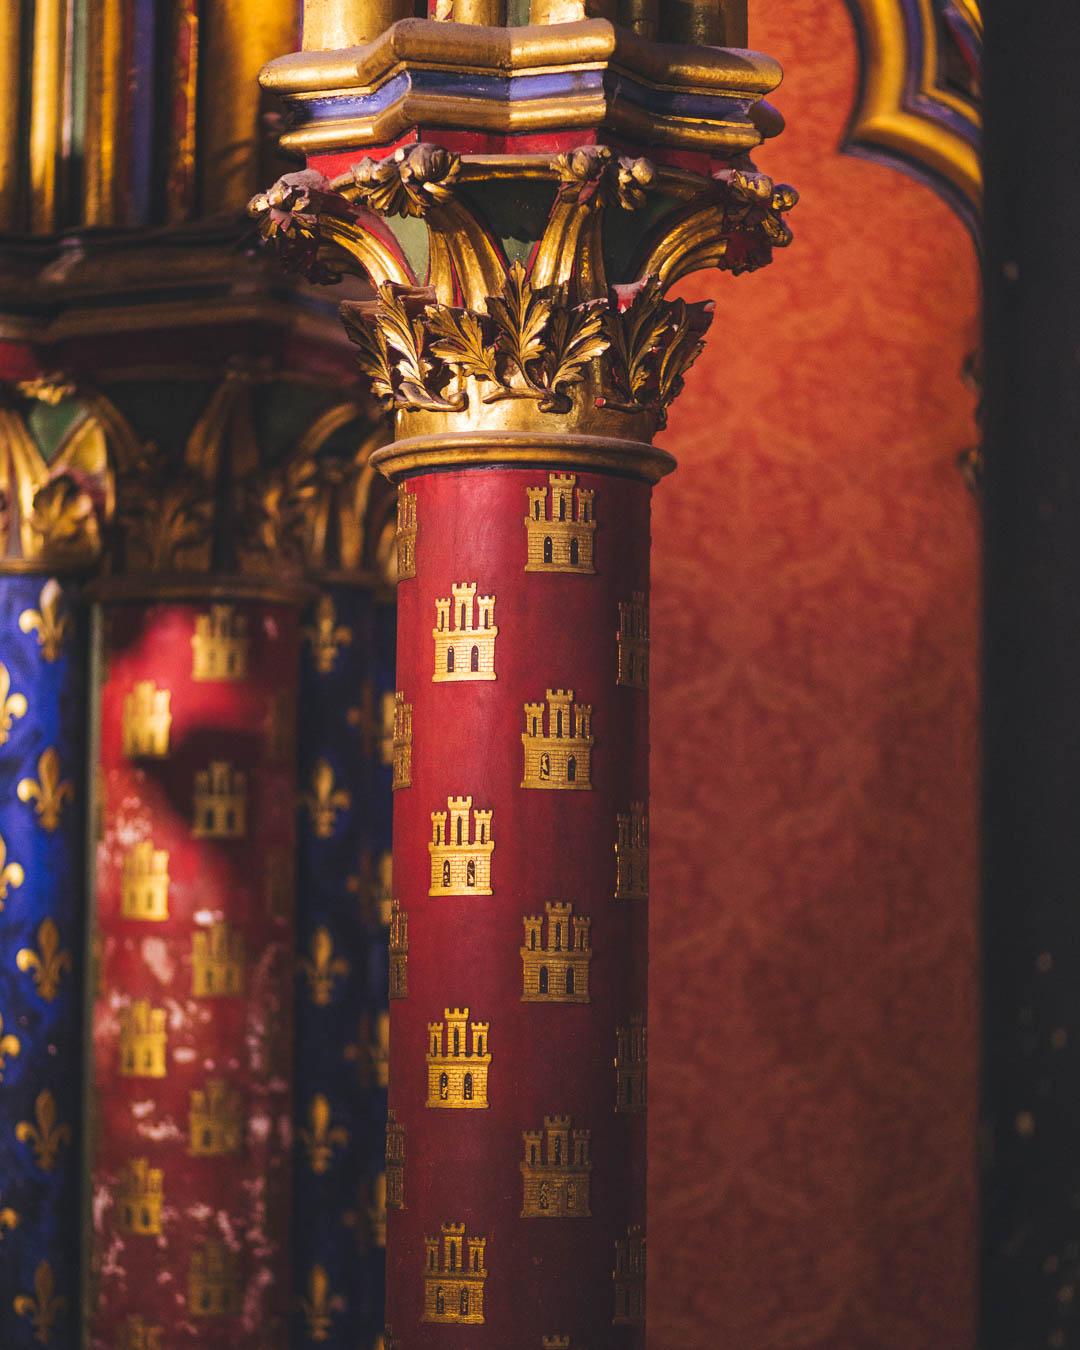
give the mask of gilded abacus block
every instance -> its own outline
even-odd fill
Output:
[[[162,1230],[163,1173],[161,1169],[151,1168],[146,1158],[135,1158],[130,1160],[121,1175],[117,1196],[118,1223],[121,1230],[132,1235],[149,1236],[160,1234]]]
[[[413,579],[416,574],[416,543],[418,530],[416,494],[408,490],[406,484],[401,484],[398,489],[397,502],[397,523],[396,538],[397,576],[398,580]]]
[[[195,682],[234,682],[246,679],[248,668],[249,642],[246,616],[237,614],[231,604],[212,605],[208,613],[197,615],[195,622],[195,631],[191,639],[193,657],[192,677]]]
[[[527,535],[527,555],[525,568],[526,572],[560,572],[594,574],[595,494],[592,489],[576,488],[577,476],[571,473],[549,473],[547,486],[526,488],[529,508],[525,520]]]
[[[125,758],[165,758],[168,754],[172,719],[171,708],[171,690],[159,688],[153,680],[142,680],[135,684],[124,700],[122,718],[122,745]]]
[[[425,1237],[424,1300],[423,1321],[479,1325],[484,1322],[484,1290],[488,1272],[486,1268],[486,1238],[467,1238],[465,1224],[441,1224],[440,1237]]]
[[[492,895],[491,878],[491,859],[495,844],[492,837],[493,810],[472,809],[472,796],[447,798],[448,811],[432,812],[432,840],[429,844],[431,871],[430,896]]]
[[[389,932],[389,980],[388,995],[390,999],[400,999],[408,996],[408,914],[401,909],[399,901],[395,899],[391,903],[391,910]]]
[[[545,905],[546,917],[531,915],[524,918],[524,940],[520,951],[523,967],[523,1002],[586,1003],[590,1001],[589,974],[591,959],[591,918],[574,914],[571,903],[549,902]]]
[[[152,1007],[148,1000],[138,999],[120,1012],[120,1072],[121,1076],[163,1078],[167,1073],[166,1044],[166,1010]]]
[[[591,1131],[572,1128],[571,1116],[545,1116],[543,1130],[523,1132],[524,1158],[520,1166],[523,1180],[523,1200],[521,1218],[590,1218]]]
[[[188,1151],[191,1156],[204,1157],[227,1156],[239,1153],[243,1147],[244,1129],[243,1101],[239,1091],[232,1088],[222,1079],[210,1079],[203,1088],[190,1091]]]
[[[245,985],[245,946],[243,934],[233,928],[225,921],[218,921],[203,929],[196,929],[192,934],[191,954],[192,964],[192,995],[197,998],[225,997],[243,994]]]
[[[469,1021],[469,1008],[446,1008],[444,1022],[428,1023],[429,1047],[426,1058],[428,1089],[426,1105],[430,1108],[457,1109],[486,1109],[488,1105],[488,1077],[492,1058],[489,1048],[489,1022]]]
[[[615,1064],[616,1074],[616,1111],[620,1114],[642,1114],[646,1111],[647,1091],[647,1029],[643,1015],[637,1013],[631,1017],[629,1025],[617,1027]]]
[[[649,895],[649,863],[648,820],[643,803],[634,802],[627,813],[618,813],[615,844],[616,872],[615,899],[647,899]]]
[[[123,918],[149,922],[163,922],[169,918],[169,851],[156,849],[152,841],[143,840],[131,847],[124,856],[121,886],[121,910]]]
[[[397,1120],[397,1114],[395,1108],[389,1108],[387,1114],[385,1160],[386,1190],[386,1205],[390,1208],[401,1209],[405,1207],[404,1194],[404,1176],[406,1149],[405,1125]]]
[[[214,761],[207,769],[196,774],[194,792],[192,837],[199,839],[238,839],[246,836],[247,779],[245,774],[234,769],[227,761]]]
[[[592,708],[590,704],[574,703],[574,690],[547,689],[545,703],[524,704],[525,727],[522,738],[524,761],[522,787],[533,789],[572,790],[591,790],[591,757],[594,740],[592,733]]]
[[[647,600],[643,592],[635,592],[630,602],[619,602],[619,623],[617,631],[617,684],[624,686],[646,690],[649,685],[649,617]]]
[[[211,1238],[195,1249],[190,1256],[188,1283],[188,1314],[197,1317],[217,1317],[232,1316],[240,1312],[241,1290],[236,1257],[221,1239]]]
[[[627,1237],[616,1241],[616,1254],[613,1275],[615,1308],[612,1321],[617,1325],[645,1325],[646,1261],[646,1241],[639,1224],[628,1227]]]
[[[400,690],[394,694],[393,711],[392,754],[392,789],[397,790],[412,786],[413,704],[405,702],[404,695]]]
[[[451,596],[436,599],[436,624],[432,631],[434,642],[434,659],[433,682],[490,681],[495,679],[495,649],[498,630],[494,616],[496,597],[492,595],[477,595],[478,583],[453,583]]]

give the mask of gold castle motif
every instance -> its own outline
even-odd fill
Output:
[[[191,1315],[201,1317],[234,1315],[240,1311],[241,1293],[235,1257],[222,1240],[214,1238],[208,1240],[192,1252],[189,1267],[188,1292],[188,1310]]]
[[[122,1330],[118,1350],[163,1350],[162,1341],[163,1327],[148,1325],[141,1315],[133,1314],[128,1316]]]
[[[524,1159],[520,1165],[523,1179],[522,1218],[590,1218],[591,1131],[572,1128],[571,1116],[547,1116],[542,1130],[523,1131]]]
[[[34,633],[43,659],[49,663],[54,663],[59,657],[70,628],[70,618],[61,612],[62,590],[56,578],[51,578],[43,585],[38,602],[38,608],[24,610],[19,616],[18,623],[21,632],[28,635]]]
[[[72,1130],[68,1124],[59,1122],[57,1105],[54,1095],[48,1090],[42,1090],[35,1099],[35,1121],[19,1121],[14,1131],[18,1142],[30,1145],[33,1149],[37,1166],[44,1172],[50,1172],[54,1169],[61,1145],[71,1145],[73,1140]]]
[[[321,925],[312,935],[309,949],[310,955],[300,961],[300,969],[307,979],[312,1003],[316,1006],[325,1007],[332,1002],[336,979],[348,977],[351,965],[345,958],[334,955],[334,943],[332,935],[327,927]]]
[[[3,902],[8,898],[9,890],[21,887],[25,879],[25,871],[17,861],[7,861],[7,844],[0,835],[0,914],[4,908]]]
[[[172,720],[171,705],[171,691],[157,686],[154,680],[137,681],[124,699],[122,721],[122,748],[126,758],[165,758],[168,754]]]
[[[25,696],[20,692],[11,693],[11,677],[7,666],[0,662],[0,746],[8,741],[14,719],[22,718],[27,712],[28,704]]]
[[[397,526],[396,535],[397,577],[399,581],[416,577],[417,502],[415,493],[409,491],[405,483],[398,486],[397,505]]]
[[[228,1156],[239,1153],[243,1147],[244,1127],[243,1103],[240,1092],[226,1084],[223,1079],[208,1079],[204,1088],[190,1091],[188,1154],[198,1157]]]
[[[395,899],[391,903],[391,913],[389,931],[389,980],[388,995],[390,999],[399,999],[407,997],[408,991],[407,966],[409,940],[408,935],[408,914],[401,909],[399,901]]]
[[[591,959],[591,918],[573,914],[573,905],[563,902],[546,902],[546,922],[542,916],[534,915],[524,917],[524,942],[520,950],[523,964],[523,1002],[586,1003],[590,1001],[589,974]]]
[[[574,704],[574,690],[548,689],[546,693],[547,707],[542,703],[524,704],[525,728],[522,737],[524,760],[523,788],[567,790],[591,790],[591,756],[594,739],[592,732],[592,707],[588,704]]]
[[[354,634],[350,627],[338,624],[333,596],[329,593],[322,593],[317,602],[312,624],[302,629],[302,635],[311,645],[313,663],[317,674],[329,674],[334,669],[341,646],[352,644]]]
[[[134,1158],[127,1163],[121,1174],[118,1196],[118,1220],[121,1230],[132,1235],[149,1236],[160,1234],[162,1230],[163,1170],[150,1167],[147,1158]]]
[[[526,572],[558,572],[594,574],[595,494],[592,489],[576,488],[576,474],[551,472],[548,476],[548,487],[527,487],[529,510],[525,520],[527,532]],[[551,496],[549,512],[549,489]]]
[[[322,1176],[328,1172],[333,1162],[335,1149],[348,1147],[350,1133],[343,1127],[332,1125],[332,1109],[328,1098],[324,1094],[316,1093],[309,1106],[307,1126],[300,1129],[298,1135],[306,1150],[310,1167],[315,1175]]]
[[[169,852],[155,848],[151,840],[144,840],[132,846],[124,857],[121,888],[121,910],[124,918],[159,923],[169,918],[168,902],[170,881],[169,872]]]
[[[617,632],[617,684],[645,690],[649,685],[649,615],[647,602],[644,592],[634,592],[630,602],[619,602],[619,626]]]
[[[166,1009],[152,1008],[148,1000],[138,999],[120,1012],[120,1072],[122,1076],[137,1077],[164,1078],[167,1072],[166,1051]]]
[[[433,682],[489,681],[497,679],[494,667],[495,645],[499,630],[494,621],[495,595],[477,595],[477,583],[452,583],[452,597],[436,598],[436,625],[432,631],[435,646]]]
[[[212,605],[209,613],[197,615],[195,622],[195,631],[191,639],[193,658],[192,677],[195,682],[235,682],[246,678],[248,667],[249,644],[246,616],[237,614],[231,604]]]
[[[617,1044],[615,1061],[616,1077],[616,1111],[621,1114],[643,1114],[646,1109],[647,1075],[647,1028],[642,1014],[633,1014],[628,1025],[618,1027],[616,1033]]]
[[[213,761],[207,769],[196,773],[195,780],[192,835],[198,839],[239,839],[246,835],[247,780],[245,774],[234,769],[227,761]]]
[[[317,838],[328,839],[332,837],[339,811],[349,809],[352,804],[351,794],[345,789],[336,787],[334,768],[326,758],[320,758],[313,769],[310,790],[303,798],[303,803],[307,806],[314,834]]]
[[[387,1112],[385,1158],[386,1193],[386,1205],[390,1208],[403,1209],[405,1205],[404,1198],[404,1176],[406,1149],[405,1125],[397,1120],[396,1108],[389,1108]]]
[[[649,899],[649,863],[648,820],[643,803],[637,801],[631,805],[629,813],[618,813],[617,818],[617,839],[614,847],[616,859],[616,876],[615,899]]]
[[[567,1335],[544,1335],[541,1342],[542,1350],[571,1350],[571,1337]]]
[[[217,921],[205,928],[196,929],[192,934],[192,994],[197,998],[232,996],[242,994],[245,986],[245,947],[243,934],[231,927],[227,921]]]
[[[404,702],[404,695],[400,690],[394,694],[393,709],[392,754],[392,789],[397,790],[411,786],[413,727],[413,704]]]
[[[494,844],[491,834],[493,810],[472,809],[473,797],[448,797],[449,825],[447,829],[447,812],[431,812],[433,839],[428,845],[431,859],[431,875],[430,896],[492,894],[490,871]],[[475,836],[471,838],[470,814],[475,822]]]
[[[67,1298],[55,1293],[55,1277],[50,1263],[44,1261],[39,1263],[35,1270],[33,1294],[18,1294],[13,1301],[13,1308],[17,1316],[28,1319],[34,1329],[34,1339],[43,1346],[48,1346],[55,1323],[67,1307]]]
[[[63,974],[73,971],[73,960],[71,952],[62,948],[59,930],[54,920],[46,917],[39,926],[37,933],[37,949],[23,948],[16,953],[16,966],[22,973],[32,974],[37,992],[44,1001],[52,1002],[57,996]]]
[[[633,1225],[628,1228],[627,1239],[616,1241],[615,1268],[613,1272],[615,1303],[614,1323],[618,1325],[643,1325],[645,1319],[646,1262],[646,1240],[639,1225]]]
[[[429,1047],[427,1059],[428,1092],[426,1105],[430,1108],[469,1109],[486,1109],[488,1105],[488,1076],[492,1057],[489,1048],[489,1022],[469,1022],[469,1008],[446,1008],[444,1022],[428,1023]]]
[[[486,1238],[466,1238],[465,1224],[443,1223],[438,1238],[425,1237],[425,1293],[423,1322],[479,1324],[484,1323],[484,1289],[487,1276],[486,1261]]]
[[[372,1244],[376,1247],[385,1250],[386,1244],[387,1220],[387,1178],[385,1172],[380,1172],[375,1178],[372,1188],[371,1204],[367,1206],[366,1212]]]
[[[48,747],[38,759],[38,780],[26,778],[19,781],[16,792],[20,801],[27,804],[34,802],[35,812],[43,829],[52,834],[59,827],[63,805],[75,801],[75,785],[69,780],[63,780],[60,756],[54,747]]]

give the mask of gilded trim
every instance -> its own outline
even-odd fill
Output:
[[[541,431],[521,432],[464,432],[408,437],[374,452],[370,461],[394,482],[414,472],[451,468],[481,468],[497,466],[555,466],[616,473],[654,483],[677,467],[675,457],[665,450],[642,442],[609,437]]]

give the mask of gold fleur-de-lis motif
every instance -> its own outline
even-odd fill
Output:
[[[11,691],[11,675],[6,665],[0,662],[0,746],[8,741],[14,720],[23,717],[26,713],[28,706],[25,696],[21,693]]]
[[[27,609],[20,614],[18,622],[20,630],[25,634],[36,633],[38,645],[45,661],[51,663],[58,659],[69,630],[69,617],[61,612],[62,590],[56,579],[50,578],[44,585],[40,594],[37,609]]]
[[[55,747],[48,747],[38,760],[38,779],[24,778],[17,784],[17,793],[19,800],[25,803],[35,802],[35,811],[43,828],[49,832],[56,831],[60,822],[63,805],[74,800],[75,790],[72,781],[62,779],[61,761]]]
[[[17,1124],[15,1132],[18,1141],[32,1146],[38,1167],[45,1172],[52,1171],[56,1164],[60,1146],[72,1144],[72,1130],[67,1124],[58,1122],[57,1104],[51,1091],[43,1090],[35,1099],[35,1112],[36,1122],[22,1121]]]
[[[32,973],[38,993],[45,1001],[50,1002],[57,996],[62,975],[73,970],[73,960],[70,951],[61,948],[59,930],[52,918],[45,918],[37,930],[38,951],[24,947],[17,952],[16,961],[19,970],[24,973]]]
[[[356,1041],[347,1045],[344,1050],[344,1057],[348,1062],[356,1064],[361,1086],[367,1087],[373,1083],[379,1087],[387,1088],[389,1079],[389,1046],[390,1020],[387,1011],[378,1012],[373,1028],[370,1016],[365,1012],[360,1019]]]
[[[17,861],[7,862],[7,844],[0,835],[0,914],[4,908],[3,902],[8,898],[9,888],[17,888],[21,887],[25,879],[24,869]]]
[[[308,1115],[309,1128],[302,1128],[298,1133],[307,1151],[312,1173],[323,1176],[331,1167],[335,1147],[345,1147],[349,1141],[349,1132],[341,1126],[331,1126],[331,1107],[326,1095],[316,1093],[311,1102]]]
[[[373,755],[382,735],[383,729],[382,710],[376,708],[374,689],[370,681],[362,686],[359,704],[347,710],[347,724],[359,731],[364,755],[368,757]]]
[[[338,811],[351,807],[351,794],[345,789],[336,788],[334,770],[326,759],[320,757],[313,771],[310,792],[305,795],[303,800],[308,809],[316,837],[325,839],[332,837]]]
[[[18,1225],[20,1221],[20,1217],[16,1211],[10,1207],[0,1207],[0,1239],[2,1239],[5,1231],[13,1231]]]
[[[320,926],[313,935],[309,946],[310,956],[301,960],[300,967],[307,978],[312,1002],[317,1006],[328,1006],[333,999],[335,978],[349,975],[350,965],[346,958],[334,956],[333,938],[328,928]]]
[[[329,1339],[332,1323],[330,1285],[328,1274],[322,1265],[314,1265],[310,1272],[308,1282],[308,1296],[300,1300],[300,1306],[305,1318],[308,1339],[314,1342],[324,1342]]]
[[[334,602],[331,594],[322,594],[317,603],[313,623],[302,630],[303,635],[311,644],[313,659],[316,671],[320,674],[328,674],[333,670],[341,646],[351,644],[354,634],[350,627],[338,624]]]
[[[17,1036],[11,1033],[3,1033],[3,1016],[0,1014],[0,1082],[3,1082],[3,1072],[6,1066],[7,1059],[18,1056],[21,1050],[21,1045]]]
[[[43,1261],[37,1267],[34,1279],[34,1294],[20,1294],[13,1301],[14,1310],[19,1317],[29,1319],[34,1329],[34,1339],[43,1346],[48,1346],[56,1320],[65,1311],[67,1304],[66,1298],[55,1294],[55,1279],[51,1265]]]

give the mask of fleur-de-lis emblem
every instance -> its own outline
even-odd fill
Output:
[[[370,681],[361,686],[361,703],[347,710],[347,721],[349,726],[359,730],[364,754],[369,757],[373,755],[383,731],[381,710],[376,710],[374,689]]]
[[[73,960],[70,951],[61,949],[59,929],[51,918],[45,918],[39,927],[37,933],[38,951],[25,947],[17,952],[16,961],[19,970],[25,973],[32,973],[38,993],[46,1002],[51,1002],[57,995],[62,975],[73,970]]]
[[[36,1122],[22,1121],[17,1124],[15,1132],[18,1141],[32,1146],[38,1167],[45,1172],[52,1171],[56,1163],[60,1146],[72,1144],[72,1130],[66,1123],[58,1123],[57,1103],[51,1091],[43,1090],[35,1099],[35,1112]]]
[[[344,1056],[347,1061],[356,1064],[361,1086],[368,1087],[373,1082],[380,1087],[387,1088],[389,1079],[389,1046],[390,1020],[387,1011],[382,1011],[377,1016],[373,1033],[371,1018],[365,1013],[360,1019],[356,1041],[345,1047]]]
[[[323,594],[318,600],[313,623],[302,630],[304,637],[311,643],[313,659],[318,674],[328,674],[333,670],[341,646],[351,644],[354,634],[350,627],[338,624],[333,598],[330,594]]]
[[[7,845],[0,835],[0,914],[4,908],[3,901],[7,899],[10,888],[20,888],[25,879],[24,868],[16,861],[7,862]]]
[[[11,692],[11,675],[6,665],[0,662],[0,746],[8,741],[14,719],[22,718],[26,713],[28,706],[25,696],[18,692]]]
[[[60,758],[55,748],[49,746],[38,759],[38,780],[27,778],[21,780],[16,787],[19,800],[25,803],[34,802],[36,813],[43,828],[49,832],[55,831],[59,824],[63,805],[74,800],[75,790],[72,781],[62,779]]]
[[[2,1239],[5,1231],[12,1231],[17,1227],[20,1220],[18,1213],[12,1207],[0,1207],[0,1239]]]
[[[39,597],[38,608],[23,610],[18,621],[20,630],[25,634],[36,633],[38,645],[45,661],[52,663],[58,659],[69,630],[69,617],[60,612],[62,593],[60,585],[54,578],[50,578],[43,587]]]
[[[37,1267],[34,1280],[34,1294],[20,1294],[13,1301],[14,1310],[19,1317],[29,1319],[34,1329],[34,1339],[44,1346],[48,1346],[53,1328],[57,1319],[66,1308],[67,1298],[55,1295],[55,1280],[51,1264],[42,1261]]]
[[[326,839],[332,836],[338,811],[351,807],[351,795],[347,790],[336,788],[334,771],[327,759],[319,758],[312,775],[311,791],[304,796],[304,802],[308,809],[316,837]]]
[[[21,1044],[16,1035],[3,1032],[3,1018],[0,1014],[0,1082],[3,1082],[3,1072],[6,1066],[7,1059],[18,1056],[21,1050]]]
[[[330,1288],[329,1278],[325,1268],[320,1265],[314,1265],[310,1272],[308,1282],[308,1296],[299,1300],[306,1322],[308,1337],[312,1342],[324,1342],[329,1339],[332,1322]]]
[[[335,1147],[345,1147],[349,1141],[349,1132],[341,1126],[331,1126],[331,1109],[329,1101],[325,1095],[316,1093],[311,1102],[308,1116],[309,1128],[300,1128],[299,1136],[307,1151],[312,1173],[323,1176],[331,1166]]]
[[[349,975],[350,965],[345,958],[334,956],[333,938],[326,926],[321,926],[313,934],[310,945],[310,957],[303,958],[300,963],[301,970],[307,976],[312,1002],[317,1006],[327,1006],[333,999],[335,978]]]

